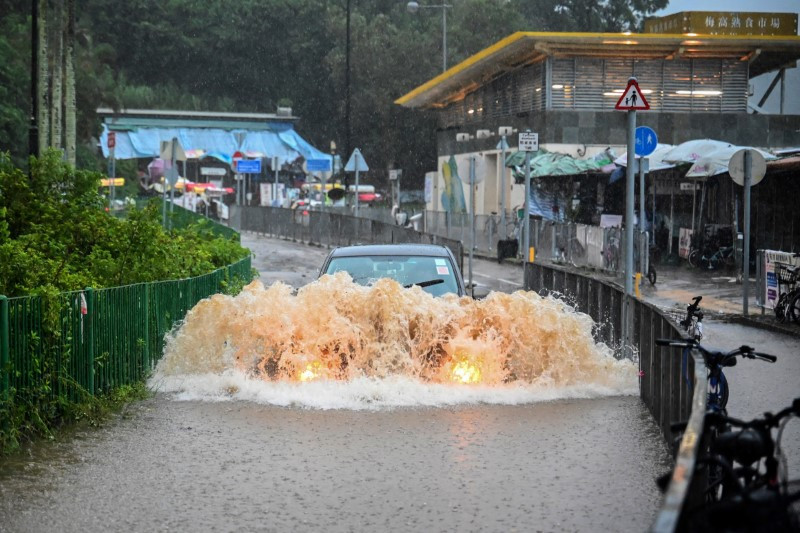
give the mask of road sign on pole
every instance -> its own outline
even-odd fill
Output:
[[[306,160],[306,170],[309,172],[331,172],[331,158],[325,158],[323,159],[310,159]]]
[[[766,162],[763,156],[758,151],[751,149],[741,149],[734,153],[730,159],[728,167],[730,176],[736,184],[743,186],[745,174],[745,152],[750,152],[751,168],[751,185],[756,185],[762,180],[766,173]]]
[[[649,110],[650,107],[638,85],[636,78],[630,78],[627,86],[620,97],[614,109],[627,111],[644,110]]]
[[[751,187],[762,180],[766,172],[766,163],[763,157],[758,151],[751,149],[742,149],[733,154],[729,162],[729,173],[734,182],[744,187],[744,232],[743,255],[743,313],[746,317],[749,313],[749,278],[750,234],[751,202]]]
[[[518,142],[519,150],[526,152],[535,152],[539,150],[538,141],[538,133],[526,131],[526,132],[519,132]]]
[[[345,167],[345,172],[355,172],[355,216],[359,217],[359,173],[362,171],[368,171],[369,168],[359,149],[355,147]]]
[[[115,146],[115,132],[113,131],[109,131],[107,135],[107,147],[112,150]]]
[[[253,160],[239,160],[236,165],[238,173],[243,174],[261,174],[261,159],[255,159]]]
[[[349,172],[368,171],[369,169],[368,165],[363,156],[358,148],[355,148],[352,153],[345,166],[345,171]]]
[[[657,146],[658,140],[656,132],[652,128],[645,126],[640,126],[636,128],[635,135],[635,154],[640,157],[646,157],[652,154],[655,150]]]

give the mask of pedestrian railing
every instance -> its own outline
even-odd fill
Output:
[[[689,426],[680,445],[676,475],[672,480],[654,528],[658,532],[673,531],[678,527],[682,511],[690,500],[697,497],[698,492],[691,489],[692,470],[702,435],[702,418],[705,408],[706,380],[703,374],[705,367],[693,357],[684,359],[656,346],[655,340],[659,338],[682,338],[682,331],[671,318],[652,305],[633,298],[629,300],[629,332],[623,331],[623,315],[626,311],[624,291],[615,285],[575,273],[559,266],[527,263],[525,273],[525,288],[544,294],[553,294],[570,302],[578,311],[589,314],[596,324],[594,333],[597,340],[604,342],[619,353],[633,353],[639,363],[640,397],[654,418],[667,442],[672,443],[673,435],[670,425],[674,422],[690,419]]]
[[[534,248],[535,257],[557,263],[561,263],[619,274],[624,271],[625,228],[617,227],[602,228],[598,226],[536,219],[530,219],[530,245]],[[522,240],[522,223],[517,213],[507,212],[505,219],[505,229],[500,214],[475,215],[475,252],[493,256],[497,254],[497,244],[499,240],[512,239]],[[470,245],[470,215],[466,213],[454,213],[434,211],[425,211],[425,232],[462,241],[466,247]],[[639,249],[649,252],[646,234],[638,232],[634,244],[634,262],[639,266]],[[525,251],[519,246],[520,258]]]
[[[251,259],[247,258],[204,275],[191,278],[61,293],[53,297],[35,296],[8,298],[0,295],[0,398],[7,397],[10,391],[21,391],[42,385],[49,387],[51,397],[66,397],[73,401],[86,394],[93,395],[142,380],[161,356],[165,335],[199,300],[223,291],[235,283],[243,283],[251,280]]]
[[[239,229],[292,240],[326,246],[345,246],[357,244],[404,243],[438,244],[448,247],[457,259],[463,272],[463,247],[460,241],[417,231],[397,225],[376,220],[325,211],[248,206],[248,207],[232,207],[232,223]]]

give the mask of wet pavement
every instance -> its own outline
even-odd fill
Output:
[[[667,468],[669,459],[657,428],[637,396],[563,400],[517,405],[471,405],[431,408],[400,408],[374,411],[322,410],[264,405],[243,401],[181,401],[160,392],[150,399],[133,405],[102,428],[78,430],[55,443],[39,443],[22,456],[0,462],[0,531],[164,531],[168,530],[363,531],[640,531],[647,528],[661,503],[653,479]],[[266,283],[280,278],[297,287],[314,279],[327,249],[243,234],[243,244],[255,251],[254,265]],[[521,268],[512,264],[476,261],[476,280],[509,292],[521,284]]]
[[[5,466],[0,474],[0,530],[5,531],[445,531],[643,531],[660,502],[651,480],[665,469],[663,450],[648,415],[635,397],[544,403],[530,406],[405,409],[385,412],[321,411],[262,406],[245,402],[178,402],[160,396],[131,406],[125,416],[99,430],[81,431],[66,442],[41,447],[31,459]]]

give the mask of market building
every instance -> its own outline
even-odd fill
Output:
[[[595,223],[601,212],[616,212],[619,193],[613,189],[611,168],[606,164],[625,152],[626,114],[613,110],[630,77],[636,77],[651,110],[637,113],[637,124],[649,126],[657,132],[659,143],[674,145],[707,137],[735,145],[787,151],[800,147],[800,115],[760,113],[757,105],[748,104],[752,79],[767,72],[776,74],[769,90],[781,91],[781,100],[798,96],[783,83],[782,69],[794,67],[800,54],[796,14],[763,14],[764,21],[742,12],[737,24],[750,26],[750,34],[727,34],[719,31],[721,19],[680,13],[645,26],[648,33],[637,34],[520,32],[510,35],[399,98],[396,104],[435,113],[439,119],[436,134],[438,170],[426,180],[428,211],[452,211],[450,175],[456,173],[463,183],[468,177],[469,159],[474,156],[483,181],[476,186],[476,213],[485,214],[498,211],[505,186],[506,209],[523,204],[523,187],[511,179],[499,180],[502,170],[498,132],[501,127],[537,132],[541,150],[560,153],[580,161],[594,160],[598,165],[570,176],[574,179],[565,187],[563,176],[555,187],[565,189],[562,205],[575,201],[595,203],[585,223]],[[678,211],[692,211],[696,186],[682,187],[676,183],[655,193],[682,196]],[[726,196],[725,203],[732,207],[718,214],[732,224],[736,209]],[[683,180],[679,166],[661,176],[673,181]],[[516,151],[517,133],[507,136],[511,154]],[[733,25],[730,12],[722,24]],[[701,25],[707,22],[714,24],[714,32]],[[706,203],[722,201],[711,197],[710,189]],[[780,172],[786,176],[788,166],[784,164]],[[753,27],[764,34],[753,34]]]

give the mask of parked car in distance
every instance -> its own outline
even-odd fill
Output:
[[[446,246],[421,244],[385,244],[383,245],[361,245],[342,247],[332,250],[322,265],[319,276],[344,271],[348,273],[356,283],[367,285],[381,278],[391,278],[407,288],[416,285],[435,297],[450,293],[460,296],[466,295],[465,285],[456,260],[451,251]]]

